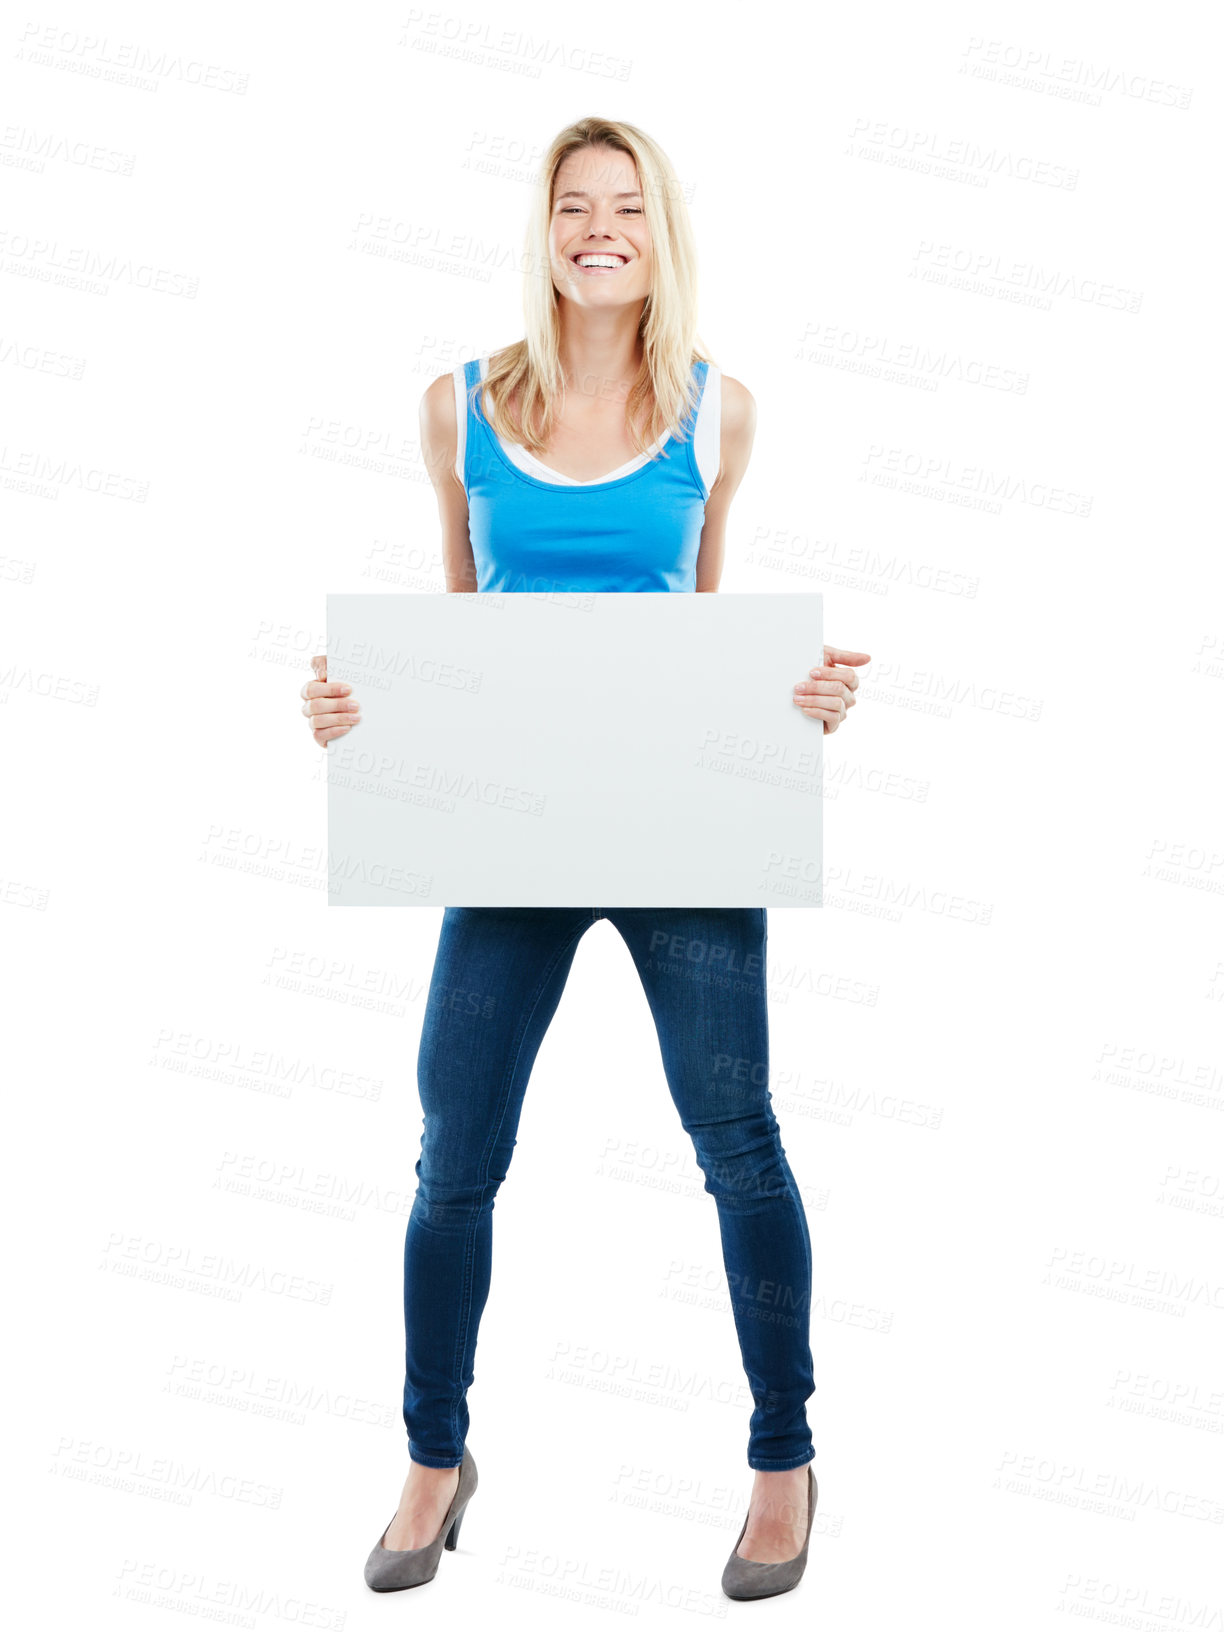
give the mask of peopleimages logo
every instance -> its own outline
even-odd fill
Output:
[[[1131,73],[1118,68],[1044,50],[976,36],[967,43],[958,72],[1097,106],[1101,105],[1102,93],[1117,93],[1132,100],[1148,102],[1185,111],[1190,105],[1194,89],[1141,73]]]

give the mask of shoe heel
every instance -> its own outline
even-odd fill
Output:
[[[397,1591],[421,1585],[435,1579],[442,1550],[455,1551],[461,1524],[468,1504],[478,1485],[477,1466],[470,1453],[465,1450],[457,1485],[439,1530],[432,1541],[422,1547],[402,1550],[385,1548],[384,1541],[389,1524],[367,1558],[364,1577],[367,1586],[377,1592]]]

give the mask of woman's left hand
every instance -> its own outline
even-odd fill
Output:
[[[809,719],[822,721],[826,734],[836,730],[856,702],[855,693],[859,682],[855,668],[870,661],[870,654],[844,650],[825,645],[823,651],[823,664],[809,671],[809,677],[794,686],[794,702]]]

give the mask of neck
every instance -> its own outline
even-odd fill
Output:
[[[641,365],[642,351],[638,330],[643,304],[601,311],[575,308],[572,302],[562,298],[559,309],[559,358],[568,388],[586,396],[626,397]]]

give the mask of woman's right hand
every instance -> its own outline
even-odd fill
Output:
[[[306,716],[316,743],[323,748],[333,738],[342,736],[360,721],[360,706],[350,695],[352,688],[345,682],[327,682],[327,655],[312,656],[311,663],[316,678],[302,685],[300,694],[305,700],[302,711]]]

